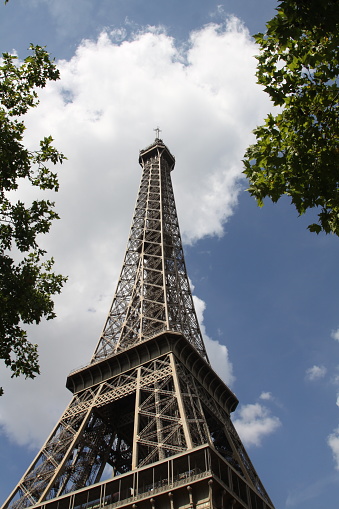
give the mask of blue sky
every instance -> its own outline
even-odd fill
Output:
[[[339,240],[333,236],[309,234],[306,228],[314,214],[298,218],[287,198],[259,209],[245,190],[241,161],[246,146],[253,141],[251,132],[271,108],[267,97],[255,83],[255,47],[250,35],[265,28],[265,22],[273,16],[276,3],[272,0],[197,1],[83,0],[11,0],[7,6],[0,5],[1,51],[15,51],[24,59],[29,42],[47,46],[61,68],[61,81],[46,88],[41,95],[41,105],[27,118],[27,144],[33,148],[42,135],[53,134],[56,146],[65,152],[69,160],[59,169],[61,188],[55,203],[62,218],[42,242],[56,259],[58,270],[69,275],[69,282],[56,303],[57,319],[29,330],[31,340],[40,344],[42,375],[34,381],[12,380],[1,365],[0,372],[5,394],[0,400],[0,459],[3,467],[0,479],[0,498],[4,500],[22,475],[71,398],[64,386],[68,371],[87,363],[96,345],[110,305],[122,261],[139,182],[138,151],[154,140],[153,128],[159,125],[165,142],[176,157],[176,168],[172,174],[188,269],[205,338],[213,366],[230,385],[241,402],[233,417],[251,458],[276,508],[336,509],[339,483],[339,321],[338,272]],[[30,200],[32,192],[23,188],[18,194]]]

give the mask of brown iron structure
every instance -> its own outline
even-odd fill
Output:
[[[102,508],[159,509],[236,509],[274,509],[231,421],[230,414],[238,404],[237,398],[212,369],[209,363],[195,311],[186,269],[170,174],[174,167],[175,159],[160,138],[158,128],[156,141],[140,153],[139,162],[143,170],[139,192],[122,270],[109,314],[93,357],[88,365],[70,373],[66,384],[73,394],[73,398],[39,453],[5,503],[2,509],[98,509]]]

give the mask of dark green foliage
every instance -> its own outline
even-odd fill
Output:
[[[54,317],[52,295],[59,293],[66,278],[52,272],[53,260],[44,260],[45,251],[38,246],[37,235],[49,232],[52,220],[59,218],[54,209],[54,203],[48,200],[38,199],[29,204],[15,199],[15,194],[21,183],[26,181],[40,190],[58,190],[58,176],[48,168],[50,164],[62,163],[65,157],[52,146],[52,137],[47,137],[40,141],[39,150],[31,152],[22,144],[25,127],[22,117],[32,107],[38,105],[37,87],[43,88],[49,80],[59,79],[59,73],[45,49],[38,46],[31,46],[31,53],[20,66],[15,55],[4,54],[0,71],[0,357],[13,372],[13,376],[23,375],[32,378],[39,373],[37,346],[30,343],[22,324],[39,323],[43,317],[50,319]]]
[[[289,195],[299,214],[315,207],[319,209],[319,223],[309,225],[310,231],[339,234],[339,125],[338,120],[339,106],[339,2],[335,0],[287,0],[279,2],[278,13],[267,25],[266,34],[258,34],[254,37],[262,50],[258,58],[257,79],[279,110],[276,115],[269,114],[264,124],[255,130],[256,144],[249,147],[245,155],[245,174],[250,180],[249,191],[262,207],[264,197],[270,197],[274,203],[283,195]]]

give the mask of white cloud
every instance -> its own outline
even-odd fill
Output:
[[[310,381],[313,381],[318,380],[322,378],[326,375],[327,371],[327,369],[323,366],[319,366],[315,365],[310,368],[306,370],[306,373],[305,378]]]
[[[259,399],[268,402],[273,403],[275,407],[282,408],[283,408],[283,404],[270,392],[265,392],[265,391],[260,394]]]
[[[264,400],[269,401],[273,399],[273,397],[271,393],[272,392],[262,392],[259,397],[259,399],[260,399]]]
[[[233,366],[229,358],[227,347],[219,342],[218,340],[214,340],[207,335],[204,323],[204,312],[206,308],[206,305],[204,301],[195,295],[193,296],[194,305],[207,353],[210,363],[213,369],[228,386],[231,387],[235,380],[233,373]],[[189,280],[190,286],[192,293],[194,292],[194,285],[190,278]]]
[[[335,466],[336,470],[339,470],[339,427],[333,431],[333,433],[328,436],[327,442],[332,451],[333,457],[335,462]]]
[[[223,235],[225,222],[233,214],[242,181],[242,157],[245,149],[252,140],[251,130],[260,123],[270,106],[267,97],[256,84],[254,55],[257,50],[248,32],[233,18],[227,25],[208,25],[192,34],[186,50],[177,47],[174,40],[159,29],[146,29],[123,41],[124,32],[102,33],[96,41],[83,41],[70,61],[60,61],[61,81],[48,85],[41,93],[41,104],[27,118],[26,141],[33,149],[44,135],[52,134],[56,145],[69,159],[60,169],[60,192],[55,196],[56,208],[61,217],[41,243],[57,261],[56,270],[70,277],[66,288],[56,300],[57,319],[30,329],[30,339],[40,345],[41,375],[35,381],[10,380],[8,370],[2,376],[5,391],[0,418],[1,429],[14,440],[39,446],[71,397],[64,387],[66,374],[72,369],[89,361],[107,314],[121,266],[139,182],[138,151],[153,141],[153,128],[159,125],[165,142],[176,157],[177,165],[172,175],[182,234],[185,242],[191,243],[207,235]],[[228,384],[234,378],[226,347],[209,339],[204,330],[206,344],[214,367]],[[213,359],[220,359],[220,367]]]
[[[331,333],[331,337],[337,341],[339,341],[339,327],[337,330],[333,330]]]
[[[269,410],[264,406],[258,403],[254,404],[242,405],[239,410],[236,411],[236,416],[233,422],[245,446],[250,446],[254,445],[257,446],[261,445],[263,438],[273,433],[280,427],[281,423],[278,417],[271,415]]]
[[[219,343],[219,341],[211,339],[207,334],[203,320],[203,314],[206,306],[204,301],[194,295],[193,298],[197,315],[210,363],[213,369],[228,386],[232,385],[235,379],[233,372],[233,366],[229,359],[228,350],[226,346]]]

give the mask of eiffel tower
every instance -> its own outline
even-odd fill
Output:
[[[238,404],[237,398],[211,368],[205,348],[195,311],[186,269],[171,180],[175,159],[161,139],[157,127],[155,142],[140,152],[139,161],[142,168],[142,177],[122,270],[109,314],[93,356],[88,365],[69,374],[66,385],[73,394],[73,398],[35,459],[4,504],[2,509],[98,509],[102,508],[157,509],[237,509],[275,509],[262,484],[230,419],[230,414]]]

